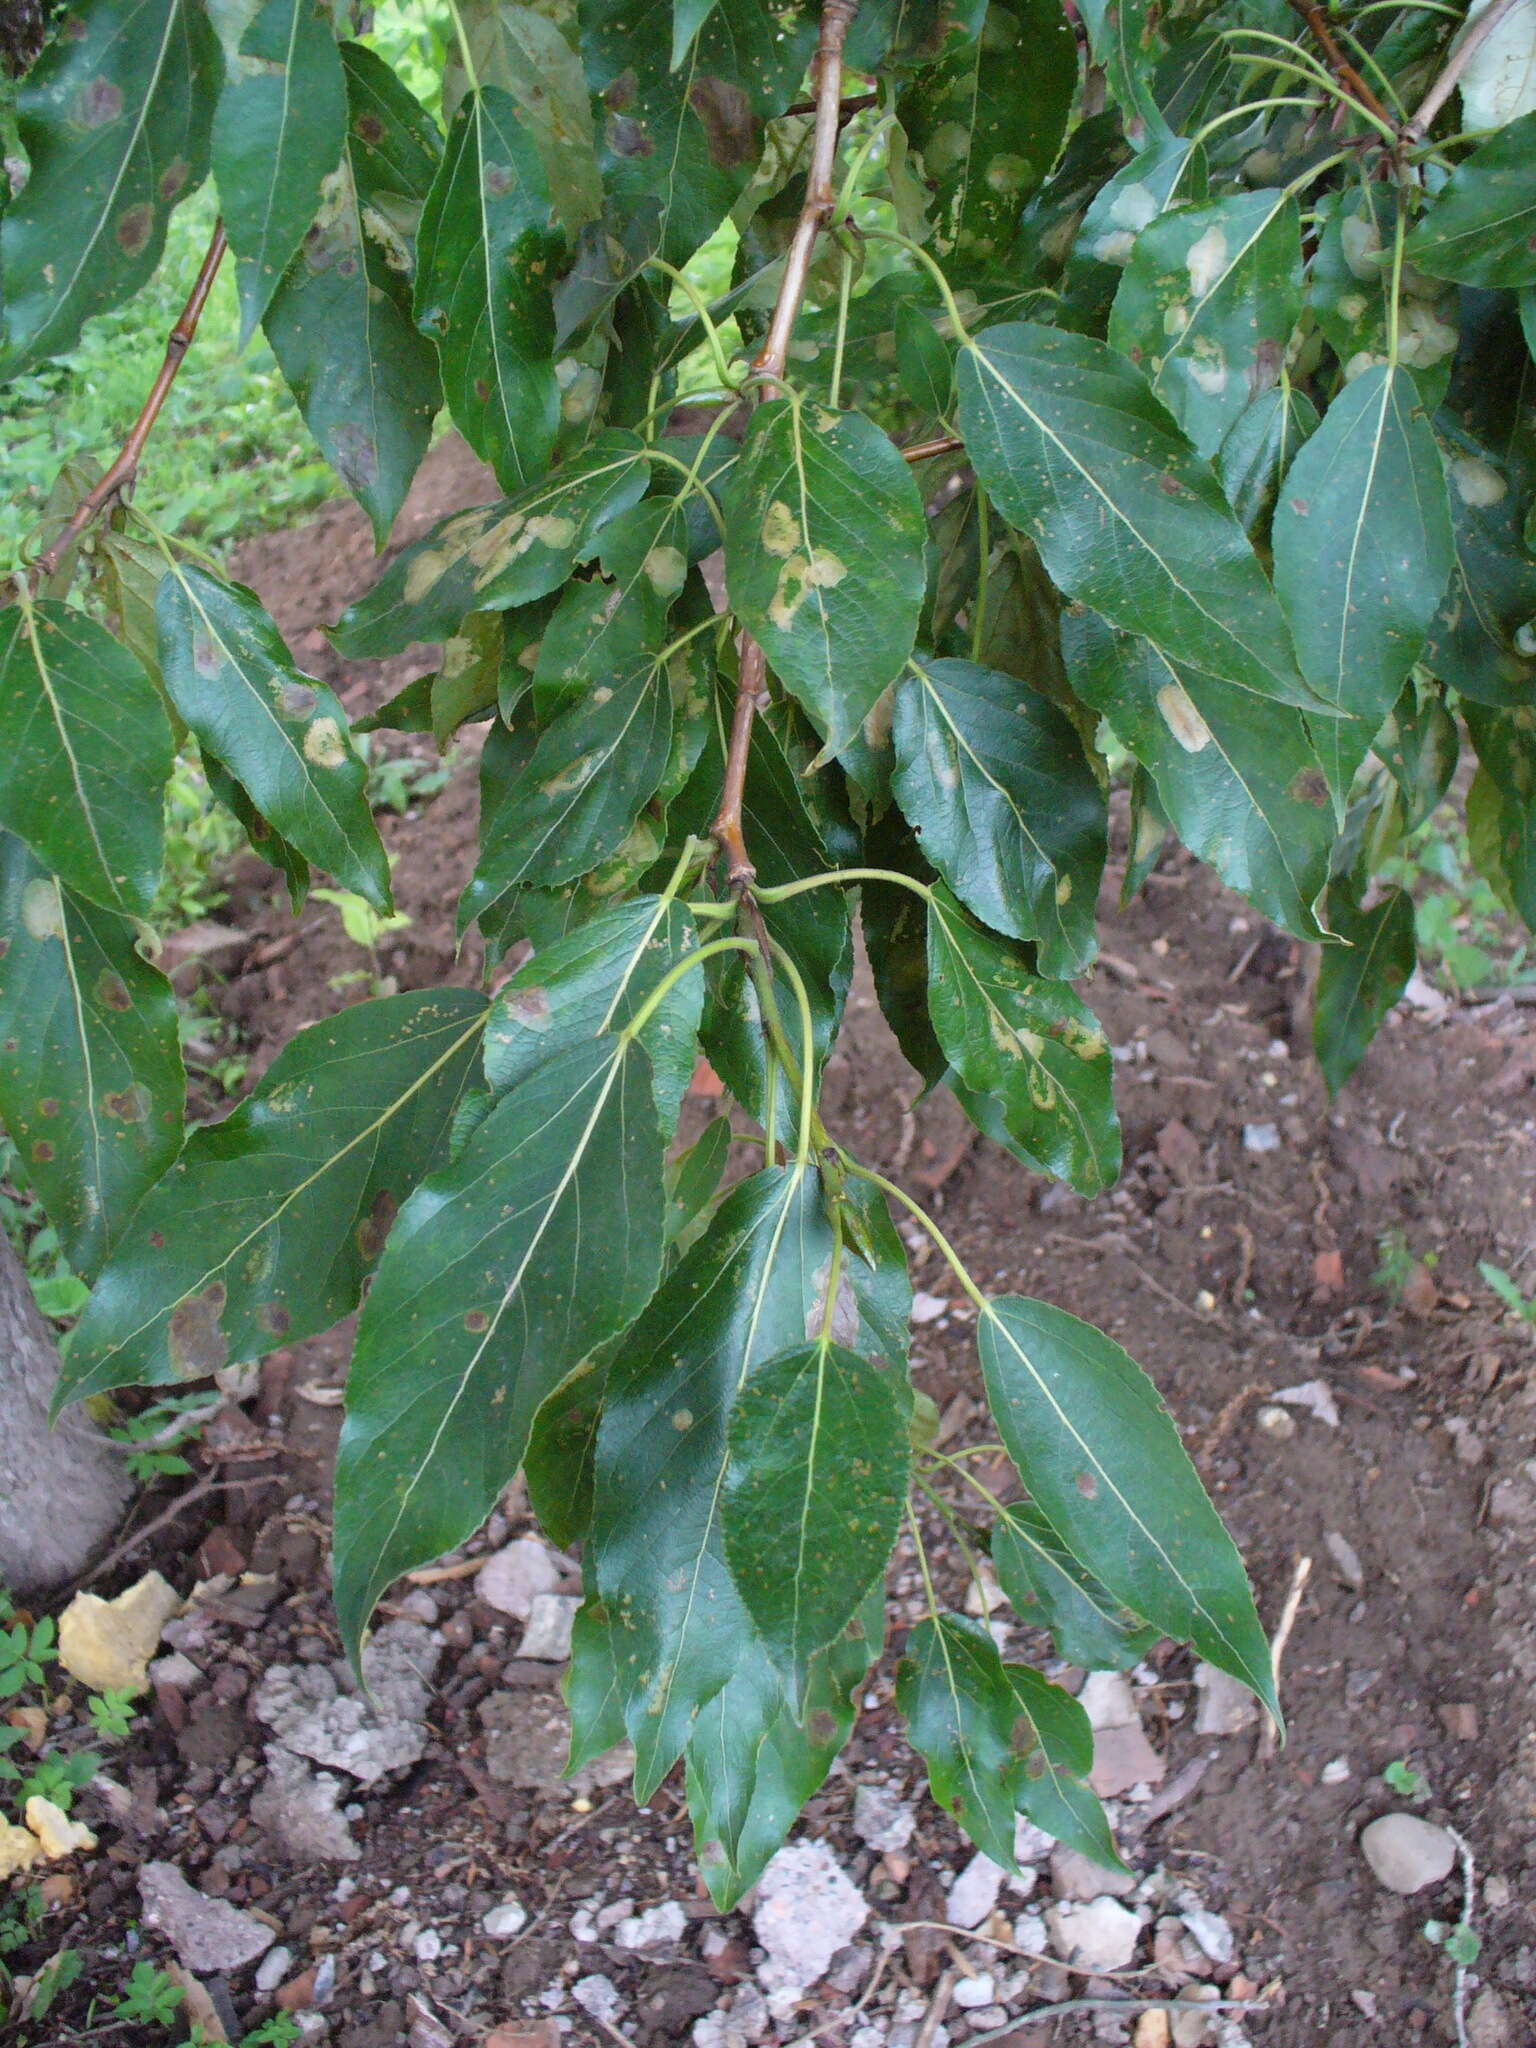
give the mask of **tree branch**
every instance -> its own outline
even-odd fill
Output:
[[[815,124],[805,200],[792,237],[767,335],[751,369],[758,390],[781,390],[791,338],[801,308],[815,245],[834,208],[833,179],[842,115],[843,54],[848,32],[858,10],[859,0],[824,0],[816,62]],[[728,885],[739,896],[748,890],[756,875],[742,831],[742,803],[752,723],[765,683],[767,657],[750,635],[742,634],[735,706],[720,804],[711,829],[716,844],[725,860]]]
[[[1291,6],[1307,25],[1340,86],[1363,108],[1379,121],[1394,129],[1399,125],[1373,89],[1346,56],[1333,35],[1319,0],[1290,0]]]
[[[34,589],[55,572],[73,544],[97,516],[131,484],[151,432],[193,340],[227,245],[221,221],[217,222],[193,288],[167,340],[163,361],[149,394],[118,455],[93,489],[84,497],[51,545],[38,557],[30,572]]]
[[[1493,4],[1468,26],[1453,47],[1444,67],[1410,121],[1406,133],[1411,137],[1422,139],[1458,84],[1471,58],[1519,0],[1493,0]]]

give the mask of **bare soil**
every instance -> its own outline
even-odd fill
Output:
[[[1127,1168],[1117,1189],[1091,1205],[1030,1176],[978,1139],[944,1098],[911,1111],[912,1081],[861,978],[828,1083],[828,1125],[926,1199],[985,1285],[1039,1294],[1103,1325],[1153,1374],[1247,1560],[1271,1630],[1303,1557],[1312,1564],[1283,1660],[1290,1740],[1271,1754],[1259,1730],[1197,1736],[1189,1658],[1166,1645],[1137,1675],[1137,1706],[1165,1774],[1115,1802],[1150,1919],[1199,1904],[1231,1926],[1232,1954],[1201,1978],[1251,2010],[1221,2014],[1228,2048],[1372,2048],[1454,2040],[1452,1968],[1420,1929],[1462,1915],[1464,1870],[1407,1899],[1381,1888],[1356,1845],[1368,1819],[1408,1807],[1455,1828],[1475,1861],[1470,1906],[1484,1946],[1466,1994],[1476,2048],[1536,2042],[1536,1627],[1536,1333],[1508,1324],[1476,1270],[1482,1258],[1534,1277],[1536,1013],[1511,1001],[1398,1009],[1345,1094],[1331,1106],[1307,1051],[1307,960],[1205,872],[1173,851],[1128,910],[1105,902],[1104,958],[1088,992],[1117,1049]],[[872,1918],[830,1976],[777,2034],[753,2005],[750,1919],[715,1916],[693,1874],[677,1776],[640,1815],[623,1789],[520,1784],[488,1772],[485,1704],[533,1689],[555,1712],[557,1670],[515,1658],[517,1628],[475,1599],[468,1576],[417,1589],[406,1606],[442,1629],[446,1645],[424,1761],[354,1799],[355,1862],[293,1866],[250,1817],[265,1737],[246,1712],[251,1685],[272,1662],[325,1660],[338,1649],[324,1583],[326,1473],[347,1346],[346,1330],[269,1359],[257,1394],[210,1439],[210,1471],[253,1484],[206,1496],[106,1578],[111,1592],[157,1560],[182,1590],[213,1571],[275,1573],[273,1587],[217,1608],[195,1684],[162,1685],[109,1769],[128,1797],[98,1812],[104,1849],[56,1899],[45,1934],[91,1954],[85,1989],[120,1982],[137,1912],[137,1866],[164,1857],[202,1888],[269,1917],[293,1960],[278,1997],[337,2048],[484,2042],[498,2025],[534,2043],[683,2042],[712,2014],[715,2042],[822,2037],[857,2048],[978,2039],[956,1986],[976,1971],[996,1976],[1013,2044],[1132,2038],[1133,2018],[1096,2007],[1032,2022],[1033,2008],[1086,1995],[1082,1981],[969,1935],[915,1928],[885,1953],[878,1922],[942,1921],[947,1885],[971,1854],[922,1790],[891,1702],[893,1658],[916,1607],[911,1554],[893,1566],[893,1635],[846,1758],[797,1831],[825,1842],[868,1900]],[[219,955],[220,1001],[260,1068],[294,1029],[357,995],[330,982],[358,962],[323,905],[294,919],[254,869],[222,915],[242,936]],[[361,710],[430,663],[426,650],[386,664],[340,664],[320,631],[374,574],[362,517],[338,505],[305,529],[248,545],[238,562],[306,664]],[[406,987],[473,978],[477,957],[454,947],[453,904],[473,860],[474,741],[420,817],[384,821],[409,926],[389,939],[380,968]],[[966,1308],[931,1257],[916,1278],[940,1302],[916,1336],[917,1365],[954,1445],[986,1437]],[[484,476],[451,441],[430,458],[395,540],[485,493]],[[878,1858],[849,1827],[855,1786],[890,1782],[919,1815],[907,1849]],[[687,1932],[658,1952],[623,1949],[594,1917],[621,1900],[683,1903]],[[251,2025],[272,2007],[246,1973],[208,1987],[225,2018]],[[1087,1995],[1168,1998],[1187,1980],[1168,1970],[1086,1987]],[[1007,1890],[983,1934],[1008,1943],[1018,1917],[1051,1902],[1045,1874],[1031,1897]],[[530,1913],[516,1940],[488,1939],[480,1917],[510,1892]],[[1372,1278],[1394,1230],[1417,1262],[1396,1295]],[[614,1984],[620,2004],[598,2021],[568,1994],[595,1973]],[[1331,1395],[1336,1421],[1273,1397],[1315,1381]],[[1417,1804],[1382,1775],[1398,1759],[1426,1781]],[[960,1592],[960,1566],[938,1523],[928,1533]],[[481,1547],[522,1529],[515,1496]],[[1144,2020],[1136,2048],[1166,2039]]]

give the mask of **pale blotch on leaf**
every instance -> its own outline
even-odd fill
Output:
[[[1058,879],[1055,890],[1055,900],[1058,906],[1064,906],[1070,901],[1073,891],[1073,883],[1070,874],[1063,873]]]
[[[1227,243],[1225,234],[1219,225],[1214,224],[1191,244],[1185,259],[1192,291],[1198,299],[1207,296],[1221,277],[1227,261]]]
[[[1492,465],[1475,456],[1462,456],[1455,459],[1450,466],[1452,480],[1458,496],[1464,504],[1474,508],[1487,508],[1497,503],[1507,494],[1507,482]]]
[[[60,892],[57,882],[52,877],[36,877],[26,885],[22,892],[21,907],[22,922],[29,936],[38,940],[65,938],[65,927]]]
[[[305,735],[303,749],[305,757],[311,764],[324,769],[332,769],[343,765],[347,758],[347,750],[336,721],[329,717],[321,717],[314,720]]]
[[[769,606],[769,619],[782,630],[788,630],[809,591],[835,588],[847,575],[846,563],[829,550],[813,549],[809,561],[804,555],[791,555],[781,568],[774,596]]]
[[[1378,281],[1381,274],[1382,237],[1374,219],[1364,212],[1352,215],[1343,222],[1340,231],[1340,245],[1346,264],[1353,275],[1362,280]]]
[[[1177,683],[1169,682],[1156,693],[1159,712],[1181,748],[1191,754],[1199,753],[1210,743],[1212,736],[1208,726],[1187,692]]]
[[[808,1341],[820,1341],[824,1335],[837,1344],[850,1348],[856,1342],[859,1330],[859,1311],[846,1260],[840,1264],[836,1297],[831,1306],[829,1324],[827,1296],[831,1263],[830,1258],[818,1268],[813,1279],[812,1298],[806,1315],[806,1336]]]
[[[183,1378],[197,1378],[217,1372],[228,1361],[229,1344],[219,1324],[227,1299],[227,1291],[222,1281],[215,1280],[200,1292],[183,1298],[170,1314],[167,1331],[169,1361],[174,1371]]]
[[[645,558],[643,566],[645,575],[658,595],[664,598],[672,597],[681,589],[686,576],[687,567],[686,560],[681,551],[670,545],[662,544],[652,549]]]
[[[799,548],[801,537],[799,524],[790,506],[782,500],[775,500],[770,503],[764,518],[761,531],[762,543],[767,553],[781,559],[790,556]]]
[[[441,579],[449,566],[446,556],[429,549],[413,559],[406,571],[404,582],[404,598],[409,605],[420,601]],[[472,546],[469,552],[471,561],[476,558]]]

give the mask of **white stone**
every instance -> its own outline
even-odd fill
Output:
[[[1058,1845],[1049,1858],[1052,1887],[1058,1898],[1086,1901],[1105,1896],[1124,1897],[1136,1890],[1138,1880],[1130,1871],[1110,1871],[1077,1850]]]
[[[1324,1765],[1319,1775],[1321,1784],[1331,1786],[1348,1781],[1351,1775],[1351,1768],[1347,1758],[1339,1757],[1331,1760]]]
[[[949,1299],[918,1290],[914,1293],[911,1308],[911,1321],[917,1325],[925,1325],[934,1322],[949,1312],[951,1303]]]
[[[824,1977],[837,1950],[847,1945],[869,1917],[866,1902],[823,1843],[801,1841],[780,1849],[768,1864],[758,1885],[752,1927],[768,1958],[757,1973],[769,1995],[770,2008],[785,2011],[784,1997],[793,1990],[795,1998]]]
[[[622,2012],[623,2000],[617,1988],[607,1976],[594,1973],[578,1980],[572,1987],[572,1998],[579,2007],[595,2019],[613,2024]]]
[[[951,1925],[972,1928],[982,1925],[996,1907],[1005,1873],[1001,1866],[979,1851],[956,1877],[948,1895],[946,1917]]]
[[[1375,1877],[1387,1888],[1405,1896],[1445,1879],[1457,1859],[1455,1845],[1448,1831],[1413,1814],[1391,1813],[1372,1821],[1361,1833],[1358,1844]]]
[[[313,1771],[303,1759],[278,1743],[266,1744],[267,1776],[251,1802],[251,1817],[286,1859],[298,1865],[357,1860],[362,1854],[338,1805],[342,1783],[333,1773]]]
[[[1089,1672],[1077,1697],[1093,1730],[1139,1724],[1139,1717],[1130,1680],[1121,1672]]]
[[[366,1785],[420,1760],[426,1745],[425,1716],[442,1647],[421,1623],[399,1618],[382,1626],[363,1652],[363,1668],[371,1700],[341,1686],[353,1686],[342,1665],[342,1682],[326,1665],[271,1666],[252,1699],[252,1710],[288,1751],[345,1771]]]
[[[556,1663],[567,1661],[570,1657],[573,1622],[581,1603],[580,1597],[542,1592],[533,1598],[529,1617],[517,1655],[523,1659]]]
[[[866,1845],[878,1853],[900,1850],[910,1840],[915,1826],[915,1812],[891,1787],[861,1783],[855,1790],[852,1817],[853,1831]]]
[[[477,1574],[474,1583],[475,1595],[499,1612],[526,1623],[537,1595],[558,1592],[565,1577],[548,1547],[534,1537],[522,1537],[511,1542],[488,1559]]]
[[[1250,1690],[1228,1674],[1203,1661],[1196,1664],[1194,1675],[1198,1701],[1194,1727],[1197,1735],[1230,1736],[1241,1732],[1258,1722],[1260,1709]]]
[[[1281,1141],[1277,1126],[1272,1122],[1244,1123],[1242,1134],[1243,1149],[1250,1154],[1267,1154],[1280,1148]]]
[[[255,1989],[262,1994],[269,1994],[285,1981],[293,1962],[293,1953],[287,1946],[277,1946],[268,1951],[258,1964],[254,1978]]]
[[[1116,1970],[1126,1967],[1134,1956],[1141,1925],[1138,1916],[1108,1896],[1085,1902],[1066,1901],[1051,1907],[1045,1915],[1053,1948],[1063,1959],[1081,1968],[1094,1971]]]
[[[672,1901],[666,1901],[639,1914],[624,1918],[614,1929],[613,1938],[617,1946],[630,1950],[644,1950],[673,1945],[683,1937],[688,1925],[687,1916],[680,1905]]]
[[[417,1934],[412,1944],[412,1951],[416,1960],[423,1963],[436,1961],[442,1956],[444,1943],[441,1935],[434,1929],[427,1929]]]
[[[1327,1426],[1333,1428],[1339,1427],[1340,1419],[1334,1394],[1327,1382],[1320,1379],[1313,1379],[1275,1392],[1271,1397],[1273,1401],[1302,1409]]]
[[[954,1985],[952,1992],[953,2003],[964,2010],[990,2006],[995,2000],[995,1982],[992,1974],[980,1974],[972,1977],[961,1977]]]
[[[1232,1961],[1235,1954],[1235,1937],[1229,1924],[1219,1916],[1205,1909],[1187,1910],[1182,1916],[1183,1923],[1205,1955],[1215,1964],[1223,1965]]]
[[[1016,1860],[1022,1865],[1035,1863],[1048,1856],[1055,1845],[1055,1838],[1020,1814],[1016,1819],[1013,1847]]]
[[[145,1925],[165,1935],[185,1968],[195,1975],[231,1974],[262,1957],[275,1942],[274,1930],[224,1900],[208,1897],[194,1888],[173,1864],[153,1860],[141,1866],[139,1880]]]
[[[528,1923],[528,1912],[519,1899],[509,1894],[502,1902],[491,1908],[482,1916],[481,1927],[485,1934],[495,1939],[507,1939],[518,1935]]]

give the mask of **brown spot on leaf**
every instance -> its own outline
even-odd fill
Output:
[[[95,984],[95,998],[102,1007],[124,1013],[132,1008],[132,1002],[128,988],[120,975],[108,968],[102,971]]]
[[[612,112],[621,112],[633,105],[638,93],[638,83],[635,71],[630,69],[616,77],[605,89],[602,96],[605,108]]]
[[[1077,1491],[1085,1500],[1094,1500],[1098,1493],[1098,1482],[1096,1476],[1090,1472],[1084,1471],[1076,1475],[1074,1483]]]
[[[836,1737],[838,1731],[835,1717],[828,1710],[822,1709],[812,1714],[807,1721],[807,1731],[813,1743],[823,1745],[831,1743]]]
[[[199,674],[208,677],[218,674],[222,665],[220,651],[215,641],[206,633],[198,633],[193,636],[192,653],[193,665]]]
[[[1328,800],[1327,784],[1322,771],[1315,767],[1308,767],[1301,770],[1289,785],[1287,793],[1296,801],[1318,808],[1324,807]]]
[[[356,1240],[363,1257],[371,1263],[381,1252],[398,1210],[398,1203],[390,1191],[381,1189],[375,1196],[368,1213],[357,1226]]]
[[[153,230],[155,217],[153,208],[148,202],[141,202],[128,208],[118,217],[115,228],[116,238],[126,255],[135,256],[141,253],[148,244]]]
[[[476,1309],[466,1313],[463,1320],[465,1330],[475,1335],[481,1333],[489,1327],[490,1317],[485,1311]]]
[[[371,146],[377,146],[383,142],[385,135],[385,126],[377,115],[365,112],[358,117],[354,124],[354,131],[363,142]]]
[[[745,91],[731,81],[710,76],[697,78],[688,93],[689,104],[705,130],[707,148],[712,161],[722,168],[740,168],[756,164],[760,153],[758,126]]]
[[[654,154],[654,145],[643,123],[625,115],[609,115],[605,130],[608,146],[615,156],[626,159],[644,158]]]
[[[510,166],[498,163],[486,163],[483,172],[483,188],[487,197],[502,197],[511,190],[515,182],[514,175]]]
[[[77,96],[75,106],[75,118],[77,126],[87,129],[97,129],[108,125],[119,118],[123,112],[124,98],[121,88],[114,82],[104,77],[97,77],[84,84]]]
[[[209,1375],[220,1369],[228,1360],[229,1344],[219,1324],[227,1299],[227,1291],[222,1281],[215,1280],[199,1293],[187,1296],[173,1310],[168,1322],[168,1349],[172,1367],[182,1377],[191,1378]]]
[[[157,188],[162,202],[168,205],[174,202],[187,183],[190,173],[190,165],[186,159],[178,157],[172,160],[160,177]]]
[[[316,691],[308,685],[295,682],[285,682],[280,689],[280,708],[286,716],[296,719],[308,718],[313,712],[318,700]]]
[[[128,1123],[140,1123],[148,1120],[152,1109],[152,1101],[148,1090],[142,1083],[134,1082],[121,1091],[107,1092],[101,1099],[101,1107],[107,1116]]]
[[[274,1301],[260,1305],[256,1311],[256,1319],[260,1326],[269,1333],[279,1338],[286,1334],[291,1325],[292,1318],[288,1309],[280,1303]]]
[[[49,1096],[40,1100],[37,1106],[39,1115],[45,1118],[51,1118],[59,1114],[61,1107],[60,1099]]]
[[[37,1140],[31,1148],[31,1156],[36,1163],[49,1163],[55,1156],[55,1148],[51,1142],[44,1140]]]

